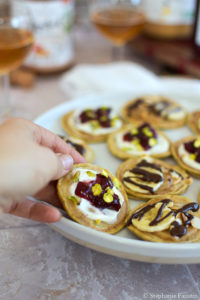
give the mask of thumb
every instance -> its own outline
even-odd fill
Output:
[[[57,154],[57,171],[53,178],[51,179],[55,180],[63,176],[72,169],[74,161],[71,155],[67,154]]]

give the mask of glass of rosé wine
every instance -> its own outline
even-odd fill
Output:
[[[10,104],[10,94],[9,73],[13,70],[17,68],[22,64],[29,53],[34,40],[32,31],[32,27],[30,17],[28,13],[25,8],[21,6],[19,1],[0,0],[0,76],[2,80],[3,86],[3,91],[0,95],[0,110],[1,120],[5,119],[16,114]]]

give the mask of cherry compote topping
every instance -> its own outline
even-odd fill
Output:
[[[194,160],[199,163],[200,163],[200,147],[195,147],[194,144],[195,140],[192,140],[192,141],[185,143],[184,142],[184,147],[187,152],[192,154],[196,154],[195,158]]]
[[[128,132],[124,134],[123,139],[124,141],[131,142],[134,140],[139,140],[141,146],[146,150],[150,149],[151,147],[149,143],[150,138],[154,138],[155,139],[157,138],[157,134],[155,130],[148,123],[144,123],[139,127],[137,129],[137,133]],[[149,132],[151,132],[151,136],[147,136],[143,130],[146,128],[148,128]]]
[[[190,153],[193,154],[197,151],[197,148],[194,147],[194,140],[186,143],[184,143],[185,150]]]
[[[79,116],[81,123],[84,123],[92,121],[98,121],[99,125],[102,127],[107,128],[111,127],[111,117],[110,119],[111,108],[99,108],[95,110],[90,109],[84,110]]]
[[[113,194],[113,201],[110,203],[105,202],[103,198],[104,193],[106,193],[108,188],[112,189],[113,187],[113,183],[110,177],[107,177],[101,174],[97,174],[95,180],[87,181],[79,181],[75,190],[75,195],[79,197],[87,199],[94,206],[100,209],[108,208],[109,209],[117,211],[121,208],[121,206],[118,195],[117,194]],[[96,196],[95,197],[92,191],[92,187],[96,184],[100,184],[101,186],[102,191],[101,191],[100,195]]]

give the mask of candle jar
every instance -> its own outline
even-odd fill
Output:
[[[34,43],[32,50],[25,63],[26,66],[37,73],[47,74],[62,71],[72,65],[74,58],[74,53],[71,35],[71,31],[74,17],[74,0],[20,0],[21,5],[25,5],[32,21],[34,37]]]

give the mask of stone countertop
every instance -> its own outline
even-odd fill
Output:
[[[51,300],[122,300],[161,299],[200,299],[200,264],[192,265],[165,265],[136,262],[99,253],[74,243],[55,232],[46,225],[8,215],[2,215],[0,221],[0,299],[5,300]],[[32,120],[48,109],[68,99],[59,88],[59,75],[46,77],[38,77],[35,87],[29,90],[19,88],[12,88],[13,105],[21,115]],[[102,63],[112,61],[112,46],[87,25],[81,28],[75,27],[74,32],[76,63]],[[147,62],[141,61],[147,67],[152,68]],[[92,47],[87,48],[90,42]],[[141,62],[136,56],[135,60]]]

